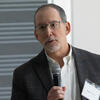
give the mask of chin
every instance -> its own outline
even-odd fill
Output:
[[[58,46],[55,46],[51,47],[45,47],[46,50],[52,53],[55,52],[56,52],[62,47]]]

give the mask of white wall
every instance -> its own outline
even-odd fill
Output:
[[[75,46],[85,49],[94,53],[100,54],[100,43],[99,45],[100,41],[100,0],[73,0],[72,3],[72,12],[73,10],[72,17],[72,23],[73,27],[72,32],[73,33],[72,38],[72,44]]]

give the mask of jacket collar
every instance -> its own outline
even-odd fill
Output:
[[[87,67],[90,66],[87,59],[86,54],[86,52],[85,54],[83,50],[83,53],[81,49],[78,49],[74,47],[72,48],[74,60],[75,61],[76,71],[78,79],[80,91],[80,96],[82,92],[84,86],[85,80],[90,78],[89,75],[89,73]],[[82,96],[81,97],[82,100],[88,100]]]

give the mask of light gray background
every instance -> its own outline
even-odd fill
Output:
[[[72,26],[73,24],[72,29],[72,44],[75,46],[85,49],[94,53],[100,54],[100,0],[72,0]]]

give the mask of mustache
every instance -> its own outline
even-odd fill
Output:
[[[57,41],[59,40],[55,37],[49,37],[44,41],[44,45],[45,44],[51,41]]]

